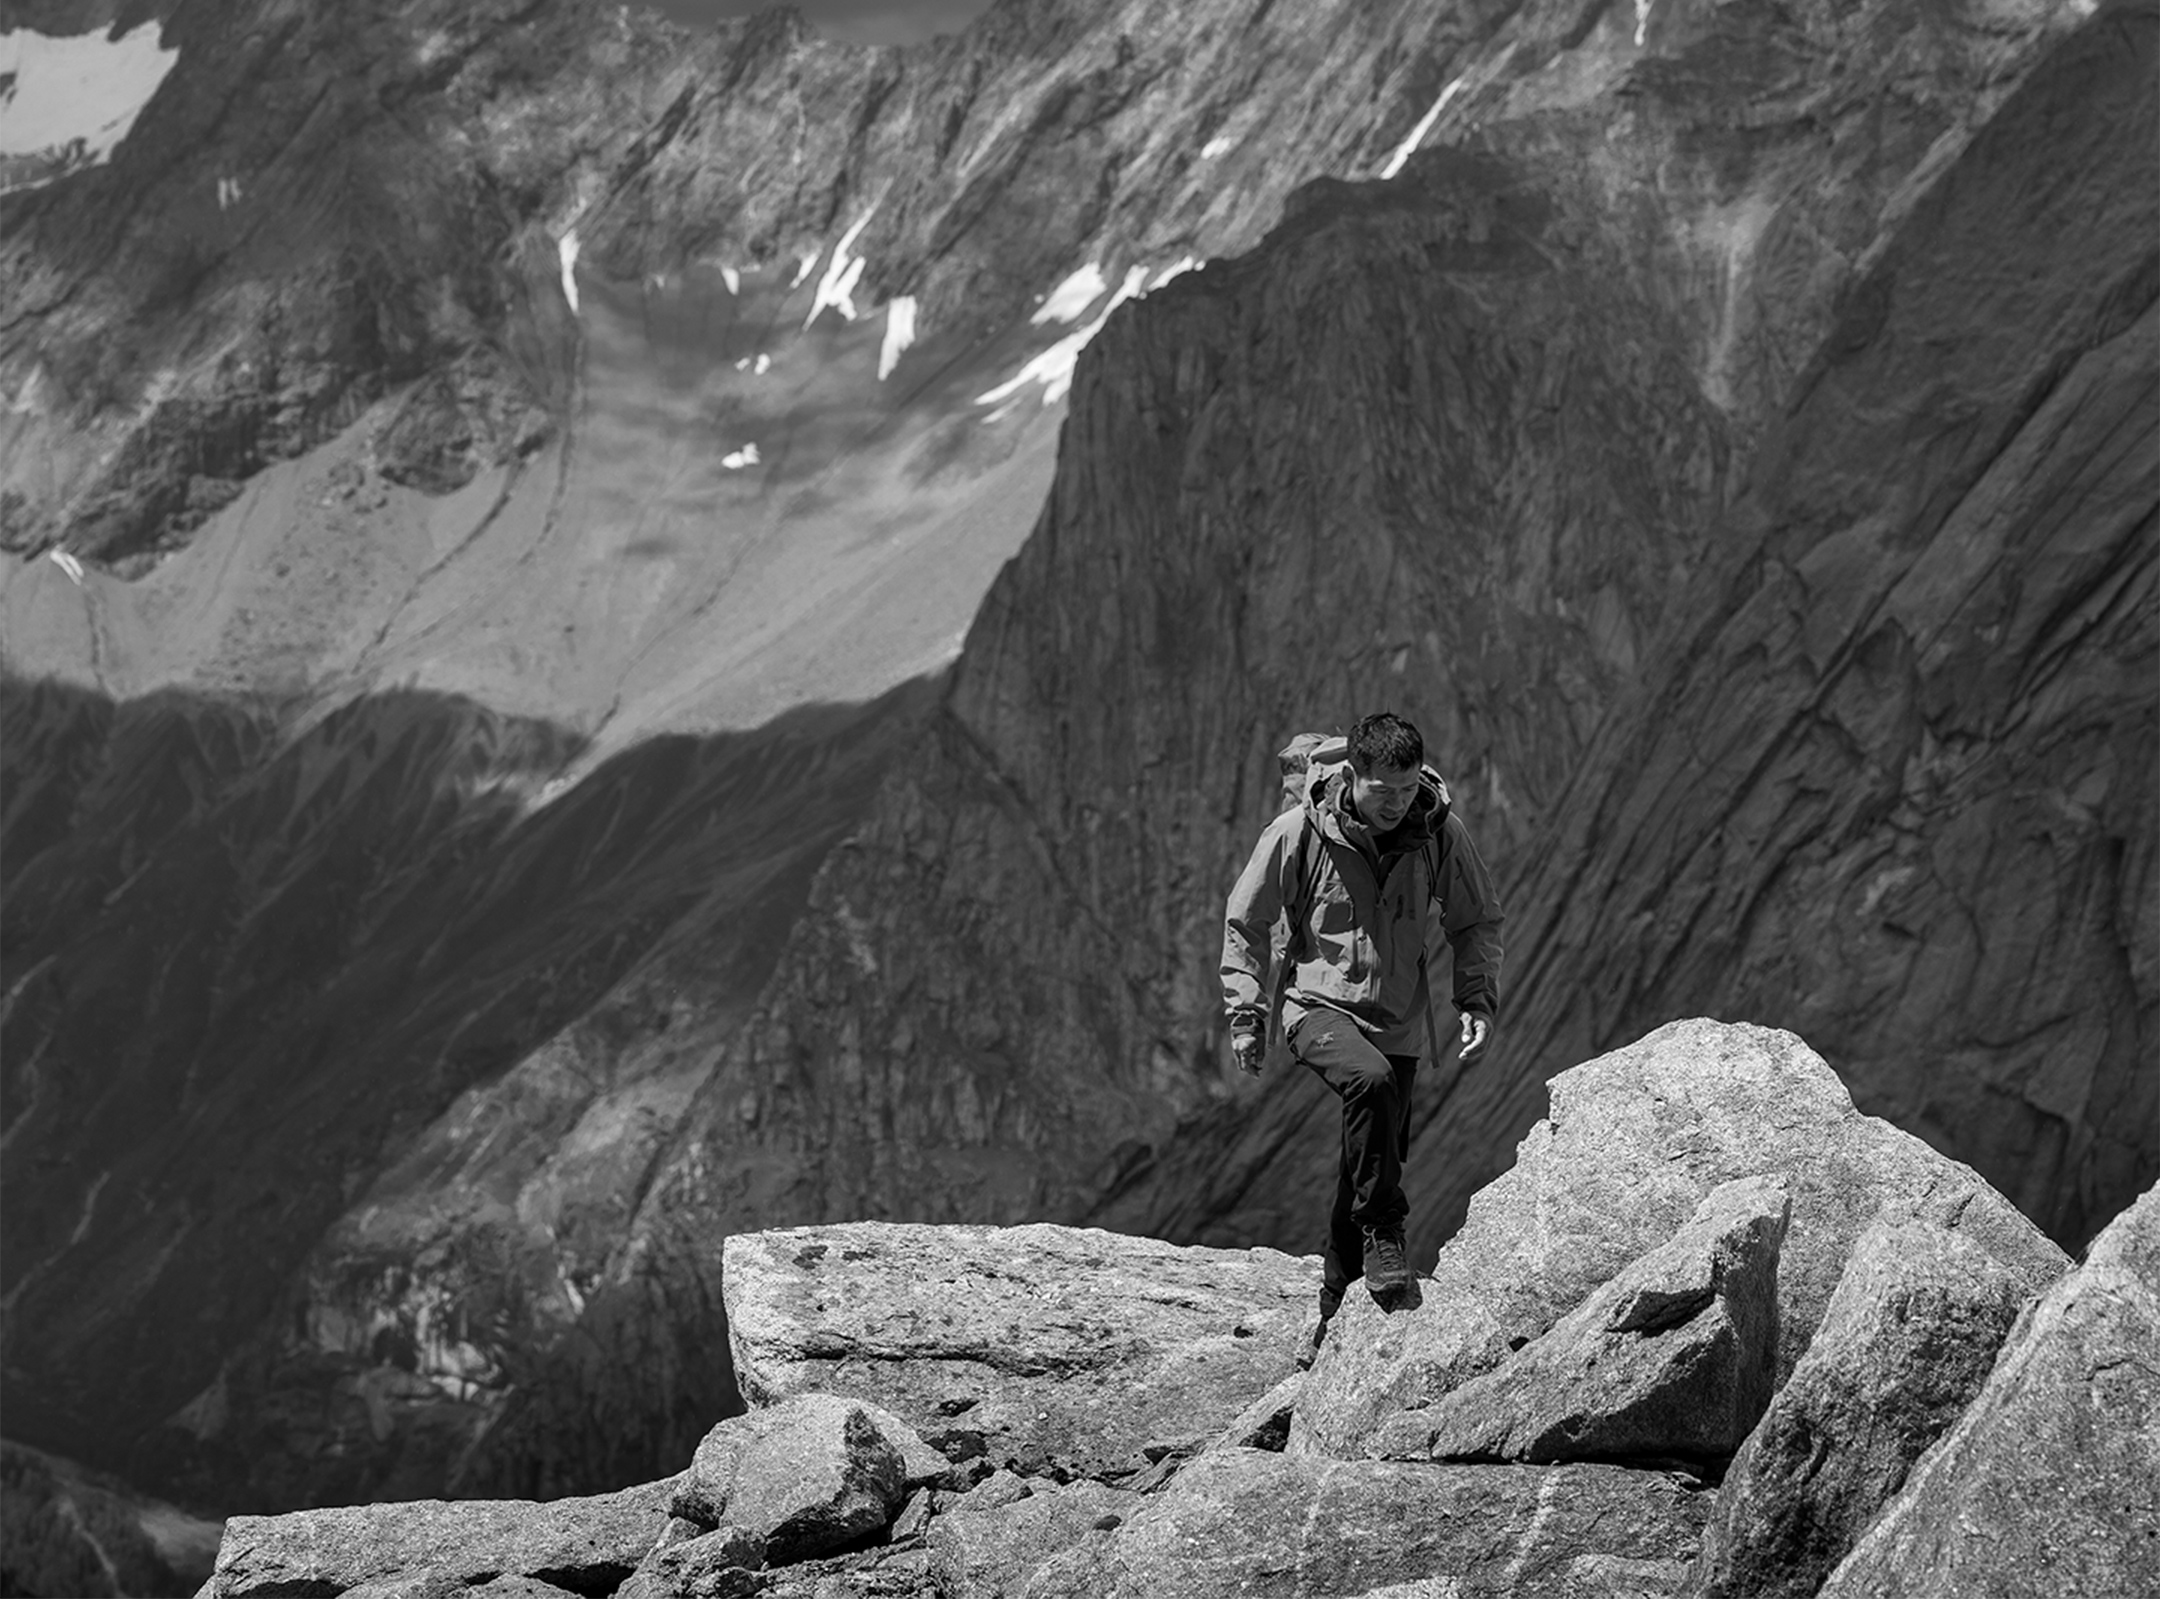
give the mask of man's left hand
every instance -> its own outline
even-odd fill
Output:
[[[1460,1058],[1466,1063],[1474,1061],[1485,1049],[1491,1038],[1492,1024],[1489,1018],[1481,1014],[1465,1012],[1461,1016],[1461,1041]]]

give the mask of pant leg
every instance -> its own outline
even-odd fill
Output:
[[[1406,1164],[1410,1146],[1412,1096],[1420,1059],[1418,1055],[1389,1055],[1387,1059],[1394,1070],[1396,1079],[1399,1126],[1397,1147],[1399,1164]]]
[[[1290,1039],[1291,1051],[1344,1099],[1344,1130],[1341,1134],[1341,1155],[1335,1166],[1335,1196],[1328,1210],[1328,1230],[1320,1256],[1320,1317],[1333,1316],[1349,1286],[1365,1274],[1365,1234],[1354,1213],[1359,1205],[1359,1164],[1365,1151],[1359,1140],[1352,1137],[1352,1106],[1319,1057],[1333,1051],[1333,1044],[1318,1044],[1318,1035],[1313,1035],[1313,1057],[1299,1050],[1295,1036]],[[1383,1057],[1394,1083],[1393,1148],[1395,1159],[1395,1193],[1402,1191],[1402,1164],[1410,1155],[1410,1089],[1416,1086],[1419,1058],[1412,1054],[1389,1054]],[[1362,1045],[1364,1036],[1351,1021],[1316,1015],[1306,1020],[1333,1022],[1338,1029],[1347,1029]],[[1400,1199],[1403,1214],[1408,1214],[1408,1200]],[[1372,1075],[1372,1064],[1365,1060],[1365,1072]]]
[[[1323,1318],[1332,1317],[1348,1285],[1363,1275],[1363,1234],[1352,1217],[1355,1194],[1355,1181],[1346,1126],[1342,1141],[1323,1252],[1323,1276],[1319,1311]]]
[[[1408,1209],[1399,1184],[1407,1128],[1405,1096],[1407,1081],[1396,1063],[1376,1049],[1348,1017],[1318,1009],[1301,1018],[1290,1040],[1294,1056],[1322,1077],[1341,1100],[1343,1116],[1342,1178],[1349,1184],[1349,1219],[1362,1229],[1399,1226]]]

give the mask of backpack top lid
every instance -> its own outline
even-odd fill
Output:
[[[1304,732],[1293,737],[1278,753],[1282,783],[1280,810],[1291,809],[1303,803],[1306,796],[1310,774],[1317,769],[1344,763],[1349,757],[1347,735]]]

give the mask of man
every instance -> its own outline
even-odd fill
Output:
[[[1454,954],[1453,1001],[1460,1015],[1461,1059],[1470,1064],[1488,1047],[1498,1004],[1502,917],[1494,886],[1437,774],[1425,767],[1422,736],[1411,723],[1385,711],[1360,720],[1343,743],[1316,750],[1298,802],[1266,828],[1227,901],[1221,973],[1236,1062],[1248,1074],[1259,1075],[1276,990],[1292,1056],[1318,1074],[1342,1100],[1341,1157],[1325,1252],[1318,1321],[1300,1361],[1309,1364],[1349,1283],[1362,1274],[1375,1300],[1388,1307],[1410,1286],[1403,1230],[1408,1206],[1400,1183],[1421,1034],[1438,1044],[1430,1022],[1427,962],[1444,936]],[[1280,917],[1289,920],[1280,982],[1270,990],[1271,936]]]

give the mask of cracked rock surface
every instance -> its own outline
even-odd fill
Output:
[[[2131,1594],[2160,1589],[2160,1187],[2148,1191],[2097,1237],[2085,1261],[2021,1313],[1982,1388],[1819,1590],[1826,1599],[2004,1599],[2037,1592]]]
[[[1182,1249],[1155,1241],[1043,1224],[995,1228],[856,1223],[770,1231],[729,1239],[724,1261],[737,1378],[753,1403],[771,1404],[808,1390],[852,1393],[884,1405],[949,1457],[1093,1474],[1124,1467],[1152,1441],[1176,1435],[1213,1435],[1290,1372],[1317,1285],[1317,1263],[1267,1250]]]

